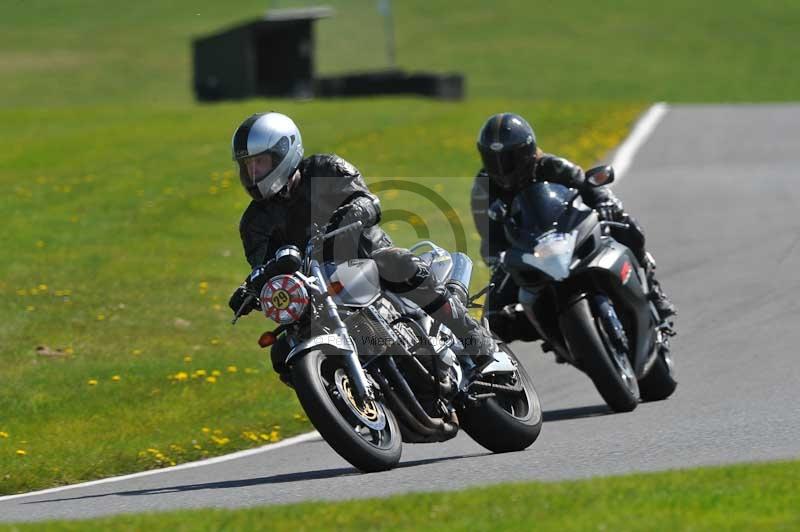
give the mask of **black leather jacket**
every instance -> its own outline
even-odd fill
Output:
[[[498,198],[510,206],[517,192],[505,190],[495,185],[482,168],[475,179],[471,194],[471,203],[474,222],[481,238],[480,254],[487,263],[492,263],[500,253],[510,246],[505,236],[503,224],[489,219],[487,212],[488,207]],[[583,169],[566,159],[549,154],[542,154],[533,167],[529,182],[540,181],[549,181],[577,189],[588,206],[593,207],[605,202],[615,202],[622,210],[622,204],[608,187],[592,187],[586,184]]]
[[[371,194],[359,171],[344,159],[332,154],[316,154],[303,160],[299,167],[301,179],[289,199],[276,197],[263,201],[251,201],[240,220],[240,235],[243,243],[245,255],[251,267],[257,267],[271,258],[279,247],[292,244],[303,250],[314,223],[323,226],[330,222],[333,211],[346,204],[355,204],[366,213],[369,227],[365,228],[358,237],[353,239],[350,258],[367,256],[374,250],[391,245],[391,239],[376,225],[380,218],[379,198]]]

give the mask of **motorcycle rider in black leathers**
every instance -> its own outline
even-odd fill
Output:
[[[630,248],[645,269],[652,288],[651,297],[663,321],[677,313],[655,278],[655,260],[645,249],[645,236],[642,226],[624,210],[622,203],[608,186],[595,187],[587,183],[582,169],[568,160],[543,152],[537,145],[534,131],[525,119],[512,113],[500,113],[489,118],[479,132],[477,143],[483,166],[475,178],[471,195],[473,218],[481,238],[481,254],[487,265],[496,266],[500,254],[510,246],[505,236],[503,222],[490,219],[488,209],[498,199],[509,207],[516,194],[533,181],[551,181],[578,190],[584,202],[596,210],[600,219],[607,221],[625,222],[630,229],[612,229],[612,236]],[[523,312],[514,311],[514,307],[518,300],[518,286],[499,266],[495,271],[492,280],[494,286],[485,299],[484,312],[492,330],[503,341],[521,340],[530,341],[537,339],[538,335]]]
[[[332,154],[316,154],[304,159],[300,132],[290,117],[277,113],[260,113],[248,117],[235,131],[232,140],[233,159],[237,163],[241,182],[252,198],[241,219],[240,232],[246,258],[253,271],[231,297],[229,305],[236,313],[247,300],[246,288],[258,290],[273,274],[269,261],[280,247],[290,244],[304,250],[314,226],[327,227],[327,231],[359,221],[364,225],[360,232],[340,235],[326,251],[328,259],[339,261],[357,258],[372,258],[377,264],[383,287],[410,299],[435,319],[446,325],[460,340],[478,366],[491,362],[496,345],[490,334],[469,315],[460,299],[436,283],[427,265],[406,249],[393,246],[390,237],[379,227],[380,207],[378,198],[371,193],[358,170],[344,159]],[[289,346],[279,340],[272,348],[272,364],[283,380],[288,382],[288,373],[284,362]],[[242,309],[244,315],[258,306],[255,302]]]

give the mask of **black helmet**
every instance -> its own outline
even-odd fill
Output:
[[[477,141],[477,147],[482,159],[484,171],[500,186],[505,189],[512,190],[516,189],[531,176],[530,164],[535,158],[537,147],[534,131],[528,122],[518,115],[510,113],[500,113],[489,118],[480,130]]]

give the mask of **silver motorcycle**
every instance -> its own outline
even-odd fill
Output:
[[[382,289],[376,263],[369,259],[356,259],[338,263],[326,262],[317,258],[327,239],[363,228],[359,221],[326,234],[317,229],[302,254],[294,245],[280,248],[273,259],[280,273],[268,279],[258,293],[251,291],[247,298],[258,298],[264,315],[280,325],[274,330],[263,333],[258,343],[264,348],[282,340],[288,345],[285,363],[290,371],[290,381],[308,418],[334,451],[363,472],[389,470],[400,461],[403,442],[418,443],[442,442],[453,438],[462,427],[476,442],[493,452],[519,451],[533,444],[541,431],[542,417],[540,402],[530,377],[507,345],[499,344],[491,362],[478,368],[453,333],[404,296]],[[471,306],[485,290],[469,298],[468,290],[473,264],[466,254],[449,252],[426,240],[410,249],[430,266],[434,278]],[[235,316],[234,323],[247,304]]]

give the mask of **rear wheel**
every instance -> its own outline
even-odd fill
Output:
[[[607,404],[616,412],[626,412],[634,410],[639,402],[640,394],[638,383],[626,349],[617,339],[618,334],[608,320],[599,315],[604,309],[599,309],[596,316],[586,298],[582,298],[565,311],[560,318],[560,324],[569,348],[575,357],[583,362],[584,369]]]
[[[538,438],[542,423],[542,412],[540,402],[532,380],[513,352],[504,344],[499,344],[500,348],[517,364],[517,371],[513,374],[498,376],[492,383],[520,389],[517,393],[499,392],[493,397],[485,399],[477,405],[462,409],[459,413],[461,427],[478,443],[494,453],[517,451],[527,448]]]
[[[378,400],[362,402],[355,398],[351,385],[340,356],[326,356],[324,351],[314,350],[304,355],[292,365],[292,378],[297,396],[309,419],[322,436],[336,452],[358,469],[367,472],[389,470],[398,463],[401,455],[402,443],[400,431],[393,413]]]

